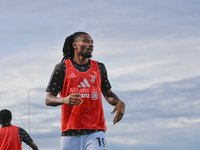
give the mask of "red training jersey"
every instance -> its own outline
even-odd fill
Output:
[[[71,63],[70,59],[66,59],[68,60],[65,60],[66,66],[66,71],[65,76],[62,93],[61,92],[61,97],[66,97],[71,94],[75,94],[76,93],[81,94],[81,99],[84,101],[79,106],[73,105],[67,105],[63,104],[62,107],[61,127],[63,132],[69,129],[99,129],[108,130],[106,129],[104,113],[102,104],[101,87],[101,77],[98,65],[96,61],[90,60],[91,64],[90,69],[85,72],[80,72],[74,68],[73,64]]]
[[[1,127],[0,130],[0,150],[22,150],[22,148],[18,133],[18,127],[16,126],[10,125],[12,126],[5,127]]]

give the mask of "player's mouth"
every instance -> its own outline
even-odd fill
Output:
[[[88,48],[87,51],[91,53],[92,53],[93,49],[94,48]]]

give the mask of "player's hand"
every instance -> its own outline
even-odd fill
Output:
[[[115,124],[120,121],[123,117],[125,110],[125,103],[121,101],[119,101],[117,105],[116,105],[114,109],[111,113],[112,114],[114,114],[116,111],[116,114],[113,120],[113,124]]]
[[[65,97],[64,96],[61,102],[64,104],[69,105],[78,105],[82,104],[83,100],[78,97],[82,97],[81,96],[80,94],[70,94],[69,96]]]

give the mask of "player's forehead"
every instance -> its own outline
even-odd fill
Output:
[[[82,34],[75,40],[84,40],[82,39],[87,40],[85,39],[89,40],[92,40],[93,42],[93,40],[89,34]]]

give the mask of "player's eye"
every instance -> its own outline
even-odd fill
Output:
[[[84,40],[84,42],[89,43],[91,41],[89,40]],[[93,41],[91,40],[92,45],[93,43]]]
[[[88,43],[90,41],[87,40],[85,40],[83,41]]]

